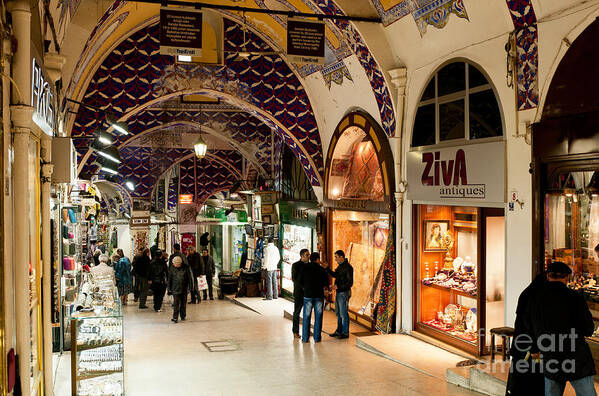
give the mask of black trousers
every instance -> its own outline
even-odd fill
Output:
[[[206,275],[208,290],[203,290],[203,296],[204,300],[207,300],[208,293],[211,300],[213,299],[213,288],[212,283],[213,285],[213,279],[212,275]],[[199,297],[199,291],[198,293],[198,299]]]
[[[190,294],[191,296],[191,303],[201,302],[201,298],[198,289],[198,284],[197,280],[198,278],[195,274],[194,277],[193,281],[194,285],[194,290],[191,290]]]
[[[294,304],[293,321],[292,330],[294,334],[299,334],[300,313],[303,307],[304,302],[304,298],[303,291],[300,291],[298,286],[294,286]]]
[[[139,278],[139,307],[143,307],[146,306],[146,302],[148,293],[149,286],[148,279],[143,277],[136,277]]]
[[[174,301],[173,308],[173,319],[177,320],[180,317],[183,321],[186,317],[187,294],[188,293],[185,293],[181,294],[174,294],[173,297]]]
[[[166,285],[163,283],[157,282],[153,282],[152,285],[153,294],[154,308],[156,311],[161,309],[166,289]]]
[[[140,277],[139,277],[136,275],[134,275],[134,280],[133,278],[134,286],[133,284],[134,301],[138,301],[140,293]]]

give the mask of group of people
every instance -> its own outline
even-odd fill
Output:
[[[512,359],[508,381],[506,395],[517,396],[521,395],[532,396],[537,395],[562,396],[567,382],[570,382],[577,396],[596,396],[593,377],[596,373],[594,360],[585,338],[591,336],[594,331],[593,317],[583,296],[568,287],[568,280],[572,272],[569,266],[562,262],[554,261],[549,264],[545,273],[538,275],[528,287],[523,291],[518,300],[514,330],[514,338],[510,354]],[[599,244],[594,250],[599,257]]]
[[[353,283],[353,268],[345,257],[345,253],[341,250],[335,251],[334,258],[338,265],[335,270],[331,270],[326,262],[321,262],[319,252],[310,253],[308,249],[301,249],[300,254],[300,260],[292,265],[292,278],[294,285],[294,307],[292,331],[295,338],[300,338],[305,343],[309,342],[312,312],[314,310],[314,324],[313,337],[315,344],[321,341],[324,301],[326,296],[335,291],[335,311],[337,318],[337,329],[328,336],[342,339],[349,338],[349,324],[348,305],[351,294],[351,290]],[[303,309],[302,326],[302,334],[299,333],[299,317]],[[329,286],[329,275],[336,279],[333,286]]]
[[[134,296],[134,302],[139,302],[139,309],[148,309],[147,299],[150,289],[153,296],[153,307],[156,312],[161,312],[165,293],[173,296],[173,315],[171,320],[175,323],[186,320],[186,307],[188,294],[191,294],[191,304],[201,303],[202,297],[199,292],[203,291],[203,300],[214,300],[212,291],[213,278],[216,274],[215,262],[209,254],[207,248],[203,248],[201,256],[193,246],[188,248],[187,255],[182,252],[179,244],[173,244],[174,252],[170,255],[154,246],[150,249],[142,247],[131,263],[122,250],[118,248],[111,261],[98,247],[92,255],[94,264],[89,271],[96,276],[108,276],[112,278],[118,290],[122,305],[127,305],[128,295],[133,292]],[[205,277],[206,284],[200,291],[198,286],[198,279]]]

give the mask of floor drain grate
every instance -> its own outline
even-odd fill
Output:
[[[209,352],[223,352],[234,351],[238,350],[238,346],[232,342],[225,340],[220,341],[213,341],[201,342]]]

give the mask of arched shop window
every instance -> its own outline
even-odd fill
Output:
[[[440,69],[434,74],[423,92],[416,115],[413,128],[412,147],[428,146],[448,141],[471,140],[503,136],[502,118],[498,102],[492,86],[482,72],[474,64],[463,61],[448,64]]]

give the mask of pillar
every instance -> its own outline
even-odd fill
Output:
[[[402,138],[404,122],[403,118],[404,114],[405,91],[407,80],[407,70],[404,66],[396,69],[389,70],[392,84],[395,89],[396,99],[396,130],[393,138],[391,138],[394,155],[396,215],[396,297],[396,331],[401,333],[402,327],[402,284],[403,280],[402,261],[402,224],[403,196],[404,186],[401,169],[402,163]]]

